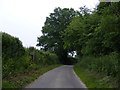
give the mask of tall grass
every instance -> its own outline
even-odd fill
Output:
[[[89,88],[112,88],[116,87],[115,88],[120,86],[120,61],[119,56],[120,54],[116,53],[117,52],[113,52],[108,55],[98,57],[92,56],[85,56],[78,60],[80,61],[75,65],[74,69],[78,76],[80,76],[80,77],[85,83],[88,87]]]
[[[84,56],[79,62],[79,66],[90,70],[93,71],[104,74],[108,76],[117,77],[119,76],[119,70],[118,72],[119,68],[119,62],[118,64],[119,58],[119,54],[115,52],[112,52],[111,54],[104,56],[97,57],[89,56]]]

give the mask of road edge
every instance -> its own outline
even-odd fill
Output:
[[[30,84],[31,85],[39,79],[42,77],[40,76],[42,76],[48,72],[50,72],[50,71],[58,68],[64,65],[60,65],[60,66],[54,68],[42,74],[30,83],[25,86],[24,88],[29,88]]]
[[[79,80],[81,84],[84,88],[89,89],[87,87],[80,78],[79,76],[78,78],[78,76],[75,72],[73,68],[72,70],[74,74]],[[73,67],[74,67],[74,66],[73,65]]]

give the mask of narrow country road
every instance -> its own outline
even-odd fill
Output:
[[[71,65],[63,65],[63,66],[56,68],[50,71],[48,71],[48,72],[41,76],[36,80],[29,85],[25,87],[27,88],[86,88],[86,87],[76,75],[73,70],[73,66]]]

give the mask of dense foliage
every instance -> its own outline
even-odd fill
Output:
[[[5,33],[2,33],[2,55],[5,60],[8,60],[8,58],[12,58],[16,59],[19,58],[25,54],[25,52],[24,47],[23,47],[21,42],[18,38],[14,37],[11,36]]]
[[[43,36],[39,37],[38,38],[38,42],[37,46],[41,46],[41,51],[34,48],[35,47],[25,48],[23,47],[21,41],[17,38],[11,36],[5,33],[3,33],[2,40],[2,46],[3,68],[3,77],[6,77],[18,72],[21,72],[27,69],[35,69],[39,67],[45,66],[58,63],[69,64],[71,64],[76,63],[76,59],[71,58],[73,57],[68,57],[68,53],[76,51],[77,55],[76,56],[78,60],[79,58],[79,66],[90,70],[93,71],[117,78],[120,78],[120,58],[119,60],[120,54],[120,2],[101,2],[96,9],[92,12],[88,9],[86,7],[82,7],[81,6],[80,11],[76,11],[73,9],[63,8],[65,9],[58,8],[54,9],[54,13],[51,13],[49,17],[47,17],[44,25],[42,29]]]
[[[56,54],[60,56],[60,57],[65,58],[61,54],[65,55],[62,50],[66,50],[66,55],[70,52],[76,51],[77,53],[77,58],[88,57],[90,57],[85,60],[81,59],[81,63],[86,62],[82,65],[89,69],[97,72],[101,72],[107,75],[113,76],[114,77],[118,77],[119,73],[119,70],[120,60],[118,57],[120,54],[120,2],[101,2],[98,6],[94,11],[90,11],[89,9],[85,7],[81,7],[79,11],[75,11],[72,9],[64,9],[56,8],[53,13],[50,14],[50,17],[47,17],[45,24],[42,31],[44,35],[39,38],[38,37],[39,46],[44,46],[42,47],[46,50],[50,50],[55,52],[59,51],[60,52]],[[66,60],[68,64],[70,60]],[[93,59],[89,58],[93,57]]]
[[[106,74],[104,75],[115,77],[119,79],[120,71],[119,72],[120,68],[119,66],[120,64],[120,58],[119,60],[120,52],[120,2],[116,3],[108,2],[103,2],[99,4],[98,7],[94,12],[90,13],[90,11],[86,8],[80,8],[80,12],[77,16],[76,15],[72,21],[64,31],[63,34],[64,48],[71,50],[73,50],[77,52],[77,57],[79,57],[80,61],[80,67],[83,67],[96,72]],[[81,12],[85,11],[84,12],[84,13]]]
[[[68,53],[67,49],[64,49],[63,44],[64,44],[62,38],[61,32],[65,30],[64,29],[68,26],[71,21],[73,17],[73,15],[74,17],[76,13],[75,13],[74,9],[70,9],[66,8],[62,9],[59,7],[55,9],[54,8],[54,13],[51,13],[49,17],[46,18],[45,24],[42,29],[42,31],[43,35],[40,37],[38,37],[38,46],[42,46],[41,50],[42,49],[44,49],[46,51],[51,51],[55,52],[58,56],[61,62],[62,63],[66,64],[67,62],[67,53],[68,55],[67,51]]]
[[[3,78],[6,78],[21,72],[24,72],[26,70],[37,69],[41,67],[44,67],[49,65],[58,64],[59,62],[58,58],[55,54],[48,52],[41,51],[36,49],[33,47],[28,48],[24,48],[20,40],[17,38],[5,33],[2,33],[2,60],[3,66],[2,64],[3,70]]]
[[[64,47],[72,50],[76,50],[79,55],[92,55],[96,56],[101,55],[108,55],[110,53],[115,51],[118,52],[120,51],[120,41],[119,43],[120,37],[120,32],[119,27],[120,29],[120,22],[119,24],[120,17],[118,16],[119,10],[118,11],[119,5],[119,3],[102,3],[98,6],[99,8],[91,14],[89,12],[85,7],[84,10],[86,12],[83,16],[83,13],[82,13],[75,17],[74,18],[70,24],[66,29],[63,34],[64,37],[63,38],[65,45],[64,43]],[[80,9],[80,12],[84,11],[82,10],[84,9]],[[105,6],[101,8],[100,7],[100,6]],[[114,9],[116,10],[113,10]]]
[[[119,73],[118,70],[119,66],[118,63],[119,57],[118,53],[114,52],[111,53],[111,54],[103,56],[98,57],[90,56],[85,56],[81,58],[79,65],[81,68],[89,69],[91,71],[95,71],[95,72],[103,74],[107,76],[118,77]]]

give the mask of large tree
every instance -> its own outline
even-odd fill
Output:
[[[80,51],[85,47],[86,47],[86,43],[92,36],[93,38],[93,34],[94,30],[97,26],[99,22],[99,18],[98,16],[94,14],[90,14],[91,11],[85,7],[81,7],[80,10],[80,11],[76,17],[74,17],[74,18],[67,28],[66,29],[63,34],[64,47],[70,50],[71,51],[77,51],[77,55],[79,54],[80,56],[83,55],[83,52]]]
[[[119,24],[120,18],[120,4],[118,3],[114,3],[108,2],[110,3],[104,2],[105,3],[100,3],[100,4],[97,9],[92,13],[90,14],[88,9],[84,8],[86,7],[80,8],[80,13],[81,11],[82,15],[80,14],[75,17],[66,29],[63,34],[64,47],[70,50],[74,50],[77,51],[77,54],[82,55],[93,55],[97,56],[102,55],[106,55],[110,53],[115,51],[119,52],[120,50],[120,41],[119,43],[120,37],[120,28],[119,30],[120,22]]]
[[[46,20],[44,26],[42,27],[42,31],[43,35],[40,37],[38,37],[38,42],[40,42],[36,45],[41,46],[42,46],[41,50],[42,49],[46,51],[50,50],[51,51],[55,52],[58,56],[61,61],[61,63],[67,64],[67,58],[68,50],[67,50],[63,48],[64,42],[63,43],[61,32],[63,32],[67,27],[72,20],[72,18],[76,15],[76,11],[75,13],[74,9],[71,8],[71,9],[66,8],[62,9],[59,7],[55,9],[54,8],[54,13],[50,13],[50,16],[46,18]]]

